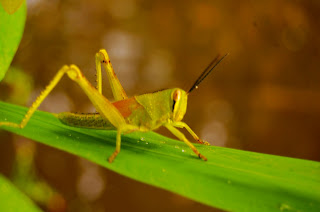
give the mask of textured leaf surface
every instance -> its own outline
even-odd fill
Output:
[[[196,145],[199,150],[208,158],[207,162],[198,159],[184,143],[153,133],[133,133],[122,136],[122,148],[120,153],[112,164],[107,163],[107,157],[115,150],[115,131],[108,131],[74,128],[61,124],[52,114],[44,112],[36,112],[27,126],[23,129],[2,128],[48,145],[85,158],[116,172],[134,179],[181,195],[211,206],[227,210],[238,211],[320,211],[320,163],[312,161],[262,154],[220,147]],[[18,123],[26,112],[26,108],[0,102],[0,121],[12,121]]]

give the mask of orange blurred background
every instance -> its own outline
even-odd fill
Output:
[[[95,53],[103,47],[108,51],[111,61],[121,83],[129,96],[146,93],[165,88],[178,87],[188,90],[193,83],[210,61],[218,54],[230,54],[199,87],[189,96],[188,109],[184,121],[203,139],[214,145],[270,154],[320,161],[320,49],[320,3],[316,1],[225,1],[198,1],[94,0],[56,0],[52,1],[36,0],[28,0],[28,15],[23,38],[12,65],[24,71],[33,79],[33,91],[25,105],[30,105],[62,65],[74,63],[80,67],[86,77],[95,84]],[[163,190],[139,183],[99,167],[83,159],[40,144],[36,144],[35,163],[38,175],[45,180],[65,198],[68,211],[177,211],[217,211],[211,208]],[[78,86],[65,77],[44,102],[39,109],[51,112],[89,112],[94,110],[88,99]],[[15,154],[15,147],[12,142],[0,142],[0,172],[10,177]],[[0,141],[14,140],[18,142],[26,142],[25,138],[1,131]],[[103,80],[103,92],[110,100],[112,96],[107,80]],[[159,130],[160,133],[171,136],[166,130]],[[2,89],[8,93],[11,89]]]

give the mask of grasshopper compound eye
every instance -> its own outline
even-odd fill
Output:
[[[174,91],[173,96],[173,100],[177,102],[178,101],[179,101],[181,97],[181,93],[180,89],[178,89]]]
[[[180,100],[181,96],[181,91],[178,89],[174,91],[172,95],[173,103],[172,107],[172,111],[174,111],[176,103]]]

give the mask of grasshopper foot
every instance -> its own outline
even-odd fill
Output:
[[[0,122],[0,126],[9,126],[9,127],[22,129],[24,127],[20,124],[18,124],[10,122]]]
[[[113,162],[117,155],[118,155],[119,151],[115,150],[117,151],[114,151],[112,155],[108,158],[108,162],[111,163]]]
[[[210,143],[201,139],[196,140],[198,141],[198,143],[205,145],[210,146]]]
[[[192,149],[194,152],[199,158],[205,160],[203,161],[207,161],[207,158],[203,155],[196,149]]]
[[[207,161],[207,158],[203,155],[199,153],[198,156],[199,158],[205,160],[203,161]]]

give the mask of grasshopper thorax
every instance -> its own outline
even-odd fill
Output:
[[[132,113],[134,115],[130,118],[136,121],[141,125],[145,126],[151,129],[155,129],[163,124],[168,122],[170,120],[174,122],[177,122],[182,120],[186,112],[187,102],[187,94],[184,90],[177,88],[167,89],[147,94],[140,95],[135,97],[135,99],[141,106],[140,112],[136,111]],[[142,117],[142,113],[144,113],[147,115],[145,119],[141,118]],[[135,116],[135,114],[139,114],[139,116]]]

